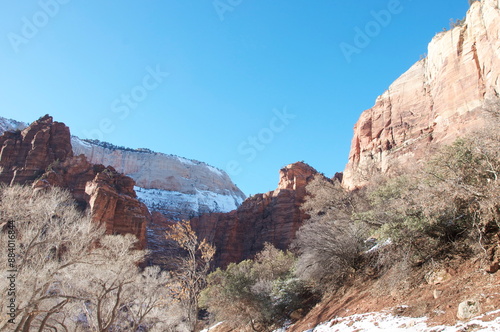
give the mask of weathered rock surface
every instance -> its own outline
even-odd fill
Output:
[[[144,247],[146,243],[146,225],[150,217],[147,207],[138,201],[134,189],[134,180],[116,172],[113,168],[90,164],[84,155],[73,156],[69,128],[62,123],[53,121],[52,117],[46,115],[33,123],[23,131],[11,132],[6,132],[0,138],[0,182],[11,184],[17,183],[22,184],[33,183],[34,190],[41,190],[50,186],[58,186],[68,189],[82,208],[89,207],[94,220],[105,224],[107,232],[111,234],[119,234],[132,233],[138,237],[140,247]]]
[[[461,320],[467,320],[479,315],[481,312],[479,301],[478,301],[474,299],[470,299],[462,302],[459,304],[457,312],[457,318]]]
[[[187,159],[177,156],[154,152],[147,149],[132,149],[117,147],[105,142],[85,141],[76,137],[72,137],[73,150],[75,154],[84,154],[91,162],[112,166],[119,172],[128,175],[136,181],[135,190],[139,200],[147,206],[153,215],[152,221],[148,223],[147,230],[148,248],[151,252],[149,259],[151,264],[168,266],[169,261],[167,257],[171,257],[174,249],[172,245],[165,239],[165,232],[173,221],[192,218],[204,213],[227,212],[234,210],[244,201],[245,195],[233,183],[225,172],[202,162]]]
[[[134,190],[134,180],[129,177],[117,172],[111,167],[107,167],[95,175],[94,179],[86,183],[85,192],[90,197],[89,204],[93,217],[98,220],[105,223],[107,232],[111,234],[122,234],[131,233],[137,236],[142,247],[145,247],[146,241],[146,231],[147,223],[152,219],[146,206],[138,200]]]
[[[386,92],[377,98],[375,106],[363,112],[355,126],[348,163],[344,172],[343,185],[348,188],[361,186],[375,173],[386,173],[399,164],[414,163],[425,157],[429,150],[443,144],[447,144],[468,131],[473,130],[483,125],[481,110],[485,100],[498,98],[500,93],[500,12],[498,0],[484,0],[472,4],[463,25],[437,35],[428,46],[428,56],[415,64],[392,84]]]
[[[57,122],[53,122],[52,117],[46,115],[35,122],[27,128],[21,131],[11,132],[6,132],[0,138],[0,167],[2,168],[0,174],[0,181],[4,183],[19,183],[23,184],[34,180],[46,171],[44,170],[57,161],[62,162],[73,156],[71,144],[69,140],[69,128],[62,123]]]
[[[233,183],[225,172],[202,162],[187,159],[177,156],[154,152],[147,149],[130,149],[117,147],[107,143],[86,141],[73,136],[72,141],[74,154],[85,154],[91,163],[113,166],[117,171],[133,178],[136,182],[138,197],[153,211],[157,211],[174,220],[186,219],[202,213],[217,212],[227,212],[237,208],[246,197]]]
[[[263,194],[259,194],[246,199],[238,209],[227,213],[217,213],[207,214],[191,219],[192,228],[197,232],[200,239],[205,238],[216,246],[215,266],[225,266],[232,262],[237,262],[252,257],[261,250],[267,241],[280,249],[287,249],[294,238],[296,232],[308,217],[300,208],[306,194],[306,186],[318,173],[312,167],[300,162],[287,166],[280,170],[280,182],[276,190]]]

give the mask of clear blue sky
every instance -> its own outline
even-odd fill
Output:
[[[427,44],[436,33],[448,27],[450,18],[463,18],[468,7],[467,0],[400,0],[341,1],[279,0],[112,0],[106,1],[80,0],[0,1],[0,116],[30,122],[47,113],[66,123],[77,136],[99,138],[117,145],[135,148],[141,147],[203,161],[227,171],[238,186],[248,195],[275,189],[278,179],[278,170],[285,165],[302,160],[329,176],[343,169],[347,161],[353,126],[361,112],[374,104],[375,98],[427,51]],[[367,29],[369,42],[355,36]],[[372,14],[387,11],[391,17],[381,15],[378,23]]]

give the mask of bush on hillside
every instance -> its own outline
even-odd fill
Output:
[[[364,208],[365,203],[363,197],[363,193],[359,191],[345,191],[338,182],[326,180],[322,177],[317,177],[307,186],[308,196],[303,206],[304,211],[312,217],[298,230],[294,244],[294,249],[298,252],[297,274],[300,279],[306,281],[315,288],[322,291],[332,287],[339,287],[346,278],[356,270],[359,265],[362,251],[366,248],[364,241],[367,236],[367,225],[354,219],[355,213]]]
[[[202,292],[201,303],[208,311],[214,315],[217,321],[223,321],[234,326],[249,326],[254,330],[266,330],[271,327],[280,325],[287,319],[294,310],[302,307],[303,300],[309,294],[301,281],[294,277],[295,256],[288,252],[283,252],[266,243],[265,249],[256,256],[255,260],[246,260],[237,264],[232,263],[225,269],[218,269],[209,275],[207,288]]]

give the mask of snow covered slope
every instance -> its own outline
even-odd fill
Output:
[[[245,198],[244,194],[234,185],[228,175],[223,171],[200,161],[192,160],[172,155],[154,152],[148,149],[131,149],[112,145],[108,143],[88,140],[82,140],[76,137],[72,137],[73,150],[76,155],[83,154],[93,163],[113,166],[116,170],[133,178],[136,182],[136,191],[140,200],[144,202],[151,211],[158,211],[170,219],[178,220],[189,218],[202,213],[217,212],[228,212],[237,208]]]
[[[7,131],[12,131],[21,130],[25,129],[28,125],[28,124],[14,120],[1,117],[0,118],[0,135]]]

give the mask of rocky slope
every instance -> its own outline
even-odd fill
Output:
[[[215,265],[223,267],[232,262],[237,262],[251,257],[261,250],[267,241],[280,249],[287,249],[294,238],[296,232],[308,217],[300,208],[306,194],[306,186],[318,173],[311,167],[301,162],[286,166],[280,170],[280,181],[276,190],[263,194],[258,194],[245,200],[238,209],[227,213],[219,213],[205,214],[191,220],[192,227],[197,233],[200,239],[205,238],[216,246]]]
[[[120,234],[131,233],[137,236],[139,240],[139,247],[146,247],[146,224],[151,217],[146,206],[137,200],[132,179],[117,172],[111,167],[90,164],[84,155],[74,156],[71,144],[69,128],[62,123],[53,121],[52,117],[47,115],[34,122],[22,131],[6,132],[0,137],[0,182],[8,184],[32,184],[35,191],[44,189],[51,186],[57,186],[69,189],[78,203],[83,208],[89,207],[93,219],[97,222],[104,223],[108,234]]]
[[[466,132],[480,127],[483,123],[482,108],[485,101],[498,98],[500,93],[500,12],[498,0],[483,0],[472,5],[463,24],[449,31],[440,33],[432,40],[428,47],[428,56],[415,64],[392,84],[386,92],[377,98],[375,105],[362,114],[355,126],[348,163],[344,172],[344,184],[348,189],[363,185],[369,177],[378,172],[387,172],[399,164],[415,163],[427,154],[432,148],[449,143]]]

